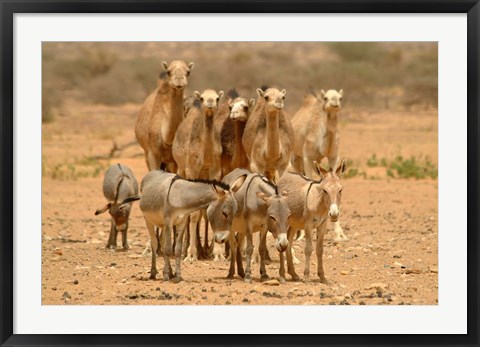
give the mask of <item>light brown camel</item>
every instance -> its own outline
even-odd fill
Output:
[[[218,117],[222,144],[222,177],[237,168],[249,169],[249,162],[242,143],[242,139],[246,123],[253,109],[255,103],[255,99],[247,99],[239,96],[236,90],[232,90],[227,93],[228,98],[219,109],[220,116]]]
[[[338,164],[339,142],[339,133],[337,125],[338,121],[337,113],[340,112],[343,90],[329,90],[326,92],[321,90],[322,97],[319,98],[311,93],[306,96],[302,106],[297,112],[292,119],[292,125],[295,130],[295,138],[292,157],[292,165],[296,172],[304,174],[308,177],[314,179],[318,178],[314,170],[313,161],[320,163],[323,158],[327,157],[331,169],[335,171]],[[339,222],[334,222],[335,240],[340,241],[348,240],[348,237],[344,234]]]
[[[218,92],[208,89],[200,93],[196,90],[194,95],[200,102],[200,109],[196,107],[191,108],[185,120],[180,126],[177,132],[172,148],[173,157],[178,165],[178,174],[188,179],[200,179],[221,180],[221,157],[222,149],[220,136],[219,132],[215,126],[215,118],[218,114],[219,99],[223,96],[223,91]],[[197,225],[201,216],[201,212],[196,212],[190,215],[190,243],[187,253],[186,260],[192,261],[197,259],[196,238]],[[220,253],[217,246],[214,251],[215,259],[218,260]],[[208,250],[208,228],[205,237],[205,246]]]
[[[166,72],[165,78],[160,77],[157,83],[158,87],[153,93],[149,95],[140,109],[135,127],[135,134],[138,142],[144,150],[146,163],[149,170],[161,169],[166,169],[171,172],[176,172],[176,164],[172,156],[172,146],[176,132],[184,117],[184,89],[188,83],[188,77],[194,65],[191,61],[188,65],[182,61],[176,60],[169,63],[161,62]]]
[[[255,107],[246,124],[242,140],[243,146],[250,162],[250,170],[265,175],[269,180],[274,181],[280,177],[287,166],[289,162],[294,139],[294,133],[289,119],[283,110],[286,92],[285,88],[281,91],[275,88],[268,88],[267,90],[257,89],[258,96]]]

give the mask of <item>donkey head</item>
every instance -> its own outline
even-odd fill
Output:
[[[216,191],[218,195],[217,199],[210,204],[207,209],[207,216],[213,230],[215,242],[222,244],[228,240],[230,236],[232,221],[237,212],[237,203],[234,197],[234,193],[241,187],[247,176],[246,174],[236,179],[228,191],[219,185],[213,185],[213,187]]]
[[[340,178],[344,173],[346,169],[346,160],[344,159],[339,167],[334,171],[331,169],[328,171],[324,169],[316,162],[314,162],[314,166],[316,173],[323,179],[318,189],[322,189],[322,201],[324,205],[328,210],[329,219],[333,222],[337,222],[340,212],[339,207],[341,200],[341,195],[343,188]]]
[[[95,215],[102,214],[108,210],[110,215],[113,219],[118,230],[122,230],[126,227],[131,209],[131,202],[141,199],[137,196],[133,196],[126,199],[119,203],[112,203],[110,202],[103,207],[96,210]]]
[[[288,219],[291,213],[286,200],[287,193],[277,194],[269,196],[263,192],[257,192],[257,197],[264,201],[267,206],[266,224],[268,229],[273,235],[275,239],[275,246],[280,253],[286,250],[289,244],[287,236],[288,226],[289,228]]]

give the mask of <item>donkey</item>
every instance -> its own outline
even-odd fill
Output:
[[[332,222],[337,222],[340,212],[339,207],[341,199],[341,195],[343,187],[340,178],[346,170],[346,160],[343,160],[338,168],[334,172],[331,168],[328,172],[319,166],[318,162],[314,162],[314,167],[316,172],[319,176],[320,180],[313,180],[299,174],[287,172],[280,179],[278,183],[280,189],[285,190],[288,192],[287,201],[292,213],[288,235],[289,246],[287,250],[287,264],[288,272],[294,281],[299,280],[299,276],[296,274],[292,258],[292,245],[293,239],[299,229],[305,229],[305,268],[304,272],[305,280],[308,280],[310,272],[310,258],[312,251],[312,233],[315,229],[317,234],[316,245],[316,249],[318,265],[317,273],[322,283],[327,283],[324,272],[323,263],[323,242],[326,229],[327,218]]]
[[[275,246],[280,253],[281,259],[288,246],[287,234],[288,228],[288,219],[290,215],[290,210],[287,205],[285,193],[279,194],[278,188],[263,175],[256,173],[251,173],[244,169],[236,169],[224,177],[223,183],[237,182],[239,178],[246,175],[243,185],[234,193],[238,208],[232,224],[231,232],[216,235],[216,240],[221,242],[230,241],[230,266],[227,278],[233,278],[235,271],[235,262],[237,262],[238,273],[247,283],[251,283],[251,265],[253,250],[253,233],[260,231],[260,244],[259,248],[260,258],[260,269],[261,281],[269,279],[265,268],[266,244],[266,235],[269,230],[275,238]],[[245,235],[247,239],[246,256],[246,268],[244,272],[240,251]],[[280,281],[284,282],[284,276],[281,276]],[[236,238],[234,232],[238,233]]]
[[[140,208],[143,213],[150,236],[152,252],[152,261],[150,275],[150,279],[155,279],[157,273],[156,258],[159,241],[154,227],[163,228],[162,244],[164,259],[163,279],[167,281],[171,279],[176,283],[182,281],[181,270],[182,250],[184,234],[188,221],[188,216],[193,212],[207,208],[207,214],[215,234],[229,232],[233,217],[236,213],[238,206],[232,194],[241,186],[245,177],[241,177],[230,186],[217,181],[203,180],[186,180],[177,175],[160,170],[156,170],[148,173],[143,179],[141,185],[141,191]],[[175,248],[175,276],[170,265],[170,255],[172,254],[171,235],[175,226],[177,232]]]
[[[133,200],[139,200],[138,193],[138,183],[132,171],[124,165],[118,163],[109,167],[105,173],[103,183],[103,193],[105,197],[109,202],[103,207],[96,210],[95,215],[102,214],[108,210],[111,217],[111,224],[110,233],[106,248],[115,249],[117,245],[117,235],[120,230],[122,234],[122,245],[124,250],[129,249],[127,238],[128,222]]]

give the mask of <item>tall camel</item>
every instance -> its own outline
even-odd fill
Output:
[[[221,159],[222,149],[220,135],[218,130],[215,126],[215,119],[218,115],[218,109],[219,101],[223,95],[223,91],[218,92],[208,89],[200,93],[197,91],[193,94],[200,103],[200,109],[196,107],[191,108],[185,120],[180,126],[175,137],[172,149],[173,156],[178,166],[178,174],[188,179],[203,179],[216,180],[220,181],[221,177]],[[196,238],[196,234],[197,226],[201,216],[200,212],[191,213],[190,224],[190,243],[187,253],[186,260],[192,261],[197,259]],[[217,261],[220,253],[217,245],[214,251],[215,259]],[[208,249],[208,228],[205,237],[205,248]]]
[[[292,125],[295,130],[295,140],[293,148],[292,160],[292,164],[295,170],[299,173],[304,174],[308,177],[314,179],[319,178],[314,169],[314,161],[320,163],[323,158],[327,157],[331,171],[335,171],[338,165],[339,143],[340,138],[337,125],[338,121],[337,115],[341,108],[341,103],[343,95],[343,90],[328,90],[327,92],[321,90],[321,98],[309,93],[304,99],[303,105],[297,112],[292,119]],[[341,241],[348,240],[341,227],[339,221],[334,222],[335,238],[336,241]]]
[[[177,166],[172,155],[172,146],[176,132],[184,117],[184,90],[188,83],[188,77],[194,66],[192,62],[188,64],[179,60],[174,60],[169,64],[166,62],[162,62],[163,67],[166,71],[165,78],[160,77],[157,83],[157,88],[153,93],[149,95],[140,109],[135,127],[135,133],[137,140],[143,149],[145,154],[145,160],[149,171],[157,169],[165,169],[171,172],[176,172]]]
[[[289,163],[294,139],[294,134],[292,126],[288,117],[283,110],[286,92],[285,88],[281,91],[275,88],[269,88],[264,91],[260,87],[257,91],[258,96],[255,107],[246,124],[242,140],[243,146],[250,161],[250,170],[264,175],[271,181],[277,181]]]

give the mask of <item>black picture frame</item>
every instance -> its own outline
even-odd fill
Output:
[[[238,1],[217,0],[201,1],[122,0],[78,1],[52,0],[28,1],[0,0],[1,24],[1,77],[0,81],[1,99],[1,133],[0,182],[2,195],[0,212],[1,278],[0,292],[1,308],[0,343],[4,346],[53,346],[57,345],[80,346],[130,345],[134,346],[167,345],[177,346],[216,345],[332,345],[355,346],[359,345],[478,346],[480,338],[479,331],[479,255],[480,247],[478,234],[479,158],[479,105],[480,101],[479,76],[479,30],[480,5],[478,0],[423,0],[419,1],[359,0],[290,0],[282,1],[252,0]],[[267,335],[238,335],[218,338],[207,335],[22,335],[13,333],[13,234],[14,230],[13,217],[13,185],[15,178],[13,170],[14,151],[13,144],[13,16],[17,13],[210,13],[269,13],[273,11],[277,13],[467,13],[468,71],[468,121],[467,139],[468,147],[468,250],[468,311],[468,333],[464,335]]]

